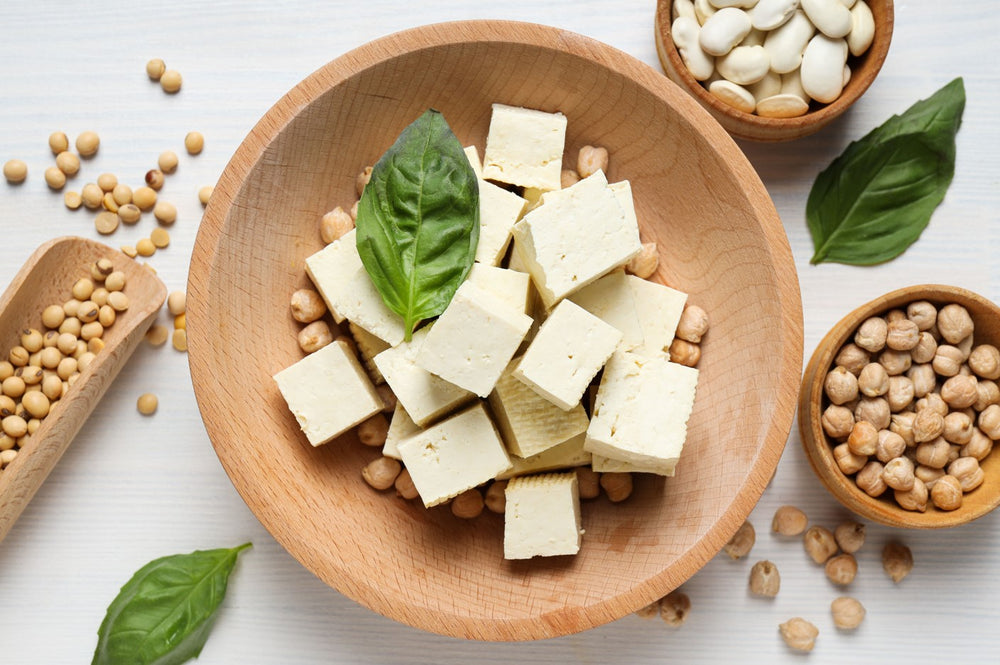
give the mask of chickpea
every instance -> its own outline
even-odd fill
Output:
[[[332,243],[345,235],[355,227],[354,221],[349,214],[344,211],[342,207],[338,206],[322,216],[320,224],[320,233],[322,241],[326,244]]]
[[[324,347],[332,342],[334,338],[328,325],[324,320],[319,320],[311,323],[305,327],[299,332],[298,339],[300,348],[307,353],[312,353]]]
[[[461,519],[473,519],[482,513],[484,506],[484,500],[482,495],[476,487],[463,492],[454,498],[451,502],[451,510],[454,515]]]
[[[964,358],[961,349],[950,345],[939,345],[936,351],[932,364],[934,371],[942,376],[947,377],[958,375],[964,362]]]
[[[921,398],[935,390],[937,383],[937,376],[933,367],[929,364],[921,364],[912,366],[908,371],[906,375],[910,380],[913,386],[914,398]]]
[[[888,323],[887,328],[887,332],[886,345],[891,349],[902,351],[910,351],[918,344],[920,336],[920,331],[916,323],[906,318],[902,318]]]
[[[886,396],[890,409],[894,413],[899,412],[907,408],[913,401],[915,397],[915,391],[913,381],[909,378],[905,376],[891,376],[889,379],[889,386]]]
[[[857,561],[853,555],[849,553],[843,553],[829,559],[825,565],[825,573],[829,580],[836,585],[843,586],[849,585],[854,579],[857,573],[858,567]]]
[[[356,193],[359,198],[362,196],[364,190],[371,178],[373,170],[373,166],[366,166],[356,177],[355,183],[356,187]]]
[[[684,593],[678,590],[674,590],[664,597],[659,601],[660,609],[660,616],[666,624],[673,627],[677,627],[683,624],[691,608],[691,602],[689,597]]]
[[[864,606],[857,600],[851,597],[842,596],[835,599],[831,604],[831,612],[834,624],[838,629],[845,630],[852,630],[857,628],[862,622],[866,613]]]
[[[960,374],[949,378],[945,381],[941,387],[940,394],[941,398],[953,409],[963,409],[972,406],[978,398],[977,381],[974,376]]]
[[[842,405],[857,398],[859,390],[859,379],[846,368],[842,366],[837,366],[829,372],[828,372],[824,380],[824,390],[831,403],[838,405]]]
[[[929,332],[921,332],[919,340],[917,344],[910,352],[912,362],[919,364],[932,362],[937,350],[938,346],[937,342]]]
[[[941,436],[944,428],[944,418],[936,409],[930,408],[923,408],[917,412],[913,422],[913,433],[915,442],[919,444],[933,440]]]
[[[404,468],[396,478],[394,482],[395,489],[398,496],[406,500],[411,500],[418,497],[419,494],[413,482],[409,471]]]
[[[970,313],[963,307],[955,303],[944,306],[938,313],[936,323],[939,332],[944,339],[951,344],[956,344],[972,335],[974,326]]]
[[[888,329],[887,323],[883,318],[877,317],[871,317],[862,323],[855,334],[854,341],[861,348],[872,353],[880,352],[885,346]]]
[[[821,418],[821,423],[826,434],[832,438],[837,439],[841,439],[848,436],[851,432],[855,423],[855,418],[852,410],[844,406],[834,405],[830,405],[825,409]]]
[[[839,469],[846,475],[851,475],[861,470],[868,462],[868,457],[863,455],[856,455],[850,449],[847,443],[843,443],[836,446],[833,451],[834,457]]]
[[[633,488],[633,481],[631,473],[625,472],[606,472],[601,474],[600,479],[600,485],[607,495],[610,501],[615,503],[623,501],[631,495]]]
[[[902,436],[890,430],[883,429],[878,432],[878,440],[876,446],[875,456],[881,462],[885,464],[898,457],[904,454],[906,449],[906,443]]]
[[[935,326],[937,318],[937,310],[935,306],[927,301],[913,301],[907,307],[907,317],[916,324],[920,331],[927,331]]]
[[[853,343],[848,343],[841,348],[834,360],[834,365],[843,367],[855,376],[859,375],[861,371],[870,361],[870,354],[859,346]]]
[[[963,492],[969,492],[980,486],[984,480],[984,474],[977,459],[973,457],[960,457],[948,464],[947,471],[948,475],[955,478],[958,481]]]
[[[389,422],[382,413],[378,413],[361,423],[358,427],[358,437],[362,444],[373,447],[382,447],[385,443],[389,427]]]
[[[723,550],[731,559],[736,560],[744,557],[750,552],[756,541],[755,530],[751,522],[747,520],[743,522],[736,532],[723,547]]]
[[[396,479],[401,472],[402,468],[400,462],[395,459],[383,456],[376,459],[365,466],[362,470],[362,478],[373,488],[380,491],[393,487]]]
[[[866,533],[866,528],[864,524],[852,521],[848,521],[840,524],[835,528],[834,533],[835,541],[843,552],[853,554],[860,550],[864,542]]]
[[[880,365],[884,368],[888,375],[893,376],[904,374],[912,365],[911,353],[908,351],[902,351],[886,348],[879,354],[878,361]]]
[[[903,509],[918,512],[926,512],[928,493],[928,487],[918,478],[914,477],[913,485],[909,490],[894,490],[894,496],[895,500]]]
[[[581,178],[586,178],[599,170],[607,172],[609,157],[608,151],[604,147],[585,145],[580,150],[578,154],[577,165],[577,172]]]
[[[867,421],[876,427],[876,429],[883,429],[889,426],[891,419],[891,412],[887,400],[881,397],[863,397],[855,408],[854,413],[855,419],[859,421]]]
[[[796,507],[789,505],[784,505],[777,509],[772,519],[772,531],[783,536],[797,536],[801,534],[805,531],[808,524],[808,517],[803,511]]]
[[[815,640],[819,632],[817,628],[811,623],[799,617],[795,617],[779,625],[779,630],[782,637],[786,644],[791,648],[797,651],[811,652],[815,645]]]
[[[945,401],[941,397],[938,393],[932,392],[922,398],[916,402],[915,407],[916,412],[927,410],[938,413],[942,418],[951,410]]]
[[[642,243],[640,251],[626,265],[626,271],[631,274],[644,279],[648,279],[656,272],[659,262],[659,256],[656,243],[649,242]],[[700,342],[700,334],[697,340],[688,340],[686,341]],[[707,328],[707,315],[705,322]],[[683,335],[681,339],[687,339]]]
[[[580,181],[580,177],[573,169],[563,169],[561,172],[561,188],[565,189]]]
[[[871,460],[856,474],[855,481],[857,486],[873,498],[880,496],[888,489],[882,477],[883,465],[879,462],[875,460]]]
[[[837,545],[833,533],[824,527],[815,525],[807,530],[803,537],[803,541],[806,552],[816,564],[824,564],[837,552]]]
[[[992,404],[980,413],[978,419],[978,427],[987,436],[994,441],[1000,439],[1000,405]]]
[[[954,476],[948,475],[943,475],[934,485],[930,492],[930,496],[934,506],[941,510],[948,511],[956,510],[961,507],[963,500],[963,493],[961,484]]]
[[[691,343],[676,336],[671,343],[669,349],[669,356],[671,361],[683,365],[690,367],[695,367],[699,363],[701,352],[700,345]]]
[[[901,456],[893,459],[886,463],[882,472],[882,479],[888,487],[894,490],[904,491],[908,491],[912,489],[915,483],[914,464],[908,457]]]
[[[969,442],[961,449],[961,456],[969,456],[981,461],[991,453],[993,445],[993,441],[987,436],[977,427],[974,428]]]
[[[600,493],[600,474],[594,471],[589,467],[580,467],[576,469],[580,496],[581,499],[593,499],[598,497]]]
[[[751,570],[749,577],[749,590],[755,595],[766,597],[775,597],[778,593],[780,589],[780,574],[775,564],[770,561],[764,560],[755,563]]]
[[[977,412],[985,410],[989,405],[1000,403],[1000,387],[992,380],[981,380],[977,382],[977,400],[973,407]]]
[[[860,456],[868,456],[876,453],[879,435],[879,430],[869,422],[865,421],[857,421],[852,429],[847,441],[848,446],[853,453]]]
[[[951,451],[951,446],[944,438],[939,436],[933,440],[921,443],[916,447],[916,461],[920,464],[935,468],[942,468],[947,464]]]
[[[868,397],[878,397],[887,393],[889,376],[884,367],[878,363],[869,363],[862,370],[857,379],[858,390],[864,395]]]
[[[505,513],[506,499],[505,492],[508,482],[505,480],[500,480],[492,483],[486,488],[484,499],[484,504],[487,509],[494,513],[501,514]]]

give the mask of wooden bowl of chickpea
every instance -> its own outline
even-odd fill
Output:
[[[926,529],[958,526],[985,515],[1000,504],[1000,453],[991,452],[1000,435],[1000,306],[964,288],[941,285],[919,285],[899,289],[858,307],[836,324],[818,345],[804,372],[799,407],[799,424],[802,442],[810,462],[823,484],[848,508],[866,518],[889,526]]]
[[[801,368],[801,307],[795,267],[781,223],[757,174],[724,130],[698,105],[653,69],[606,45],[556,28],[504,21],[475,21],[426,26],[383,38],[323,66],[280,100],[246,138],[221,176],[207,207],[193,253],[188,290],[189,356],[196,395],[214,448],[240,495],[279,543],[324,582],[375,611],[418,628],[458,637],[487,640],[529,640],[569,634],[607,623],[654,602],[687,580],[725,544],[752,510],[776,468],[792,423]],[[648,278],[680,289],[709,314],[711,328],[701,343],[698,390],[682,457],[674,478],[637,473],[631,497],[617,504],[606,494],[580,506],[585,534],[579,555],[513,561],[503,559],[504,517],[487,510],[474,519],[462,519],[453,505],[430,507],[369,486],[361,471],[381,456],[381,448],[362,445],[367,433],[353,430],[315,449],[307,442],[271,376],[304,357],[296,338],[303,328],[290,309],[292,293],[310,286],[303,261],[324,247],[322,219],[329,210],[349,211],[358,197],[356,178],[389,147],[401,130],[429,108],[439,109],[460,141],[483,152],[493,103],[562,112],[568,118],[563,168],[574,168],[585,144],[608,149],[608,180],[630,179],[642,240],[655,248],[659,262]]]
[[[794,140],[817,132],[847,111],[871,87],[888,54],[894,23],[893,0],[861,0],[828,5],[818,16],[808,16],[797,2],[746,4],[718,3],[726,15],[723,20],[716,19],[707,31],[715,37],[707,40],[700,34],[710,18],[720,11],[712,0],[658,0],[654,31],[659,59],[666,75],[693,96],[733,137],[766,142]],[[837,39],[817,40],[816,46],[807,42],[820,32],[837,35]],[[833,71],[825,63],[839,58]],[[846,29],[836,25],[847,20]],[[803,57],[806,49],[816,53]],[[703,42],[711,52],[705,54]]]

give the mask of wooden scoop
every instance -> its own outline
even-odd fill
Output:
[[[153,272],[133,261],[119,251],[94,241],[75,237],[62,237],[43,244],[29,258],[0,298],[0,358],[5,359],[10,349],[19,344],[21,331],[27,328],[43,329],[41,314],[46,305],[63,303],[71,298],[71,288],[77,280],[90,275],[90,268],[99,258],[107,258],[126,275],[125,293],[129,299],[129,309],[119,313],[115,323],[107,328],[102,338],[106,345],[60,400],[53,402],[52,409],[12,462],[0,471],[0,542],[4,537],[62,455],[93,409],[145,335],[166,297],[166,288]]]

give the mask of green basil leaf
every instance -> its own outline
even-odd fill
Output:
[[[404,319],[406,341],[419,321],[441,314],[474,263],[479,234],[479,200],[478,181],[461,145],[440,113],[431,108],[406,128],[393,145],[375,165],[358,207],[356,242],[363,264],[386,305]]]
[[[917,239],[929,222],[933,212],[943,199],[954,175],[956,153],[955,136],[960,126],[965,100],[963,83],[959,77],[926,100],[918,102],[901,115],[894,116],[860,140],[853,142],[816,178],[807,201],[806,217],[814,245],[813,264],[828,261],[857,265],[872,265],[895,258]]]
[[[134,574],[111,603],[98,631],[99,639],[91,665],[177,665],[199,655],[210,633],[217,610],[224,598],[229,578],[240,552],[252,545],[246,543],[235,548],[201,551],[164,557],[151,561]]]

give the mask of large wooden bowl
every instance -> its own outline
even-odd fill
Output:
[[[892,309],[902,307],[913,301],[927,300],[939,307],[951,303],[958,303],[969,311],[975,322],[974,337],[976,344],[985,343],[1000,346],[1000,307],[979,295],[962,288],[943,285],[916,285],[896,290],[860,306],[841,319],[819,343],[805,370],[801,389],[798,421],[803,445],[811,465],[823,484],[845,507],[870,520],[893,527],[928,529],[951,527],[969,522],[988,513],[1000,504],[1000,453],[994,451],[980,463],[986,479],[981,486],[965,495],[961,508],[949,512],[936,510],[929,500],[927,511],[922,513],[903,509],[893,499],[891,491],[877,498],[872,498],[858,487],[853,479],[840,471],[832,453],[834,442],[825,434],[821,421],[822,412],[828,404],[824,396],[823,382],[840,348],[851,339],[859,325],[869,317],[882,315]]]
[[[734,137],[769,142],[792,140],[815,133],[847,111],[869,88],[877,76],[889,51],[894,25],[894,0],[867,0],[875,22],[875,38],[868,50],[859,57],[851,57],[848,64],[852,67],[851,79],[838,99],[828,104],[820,104],[814,101],[805,115],[792,118],[768,118],[741,111],[719,100],[691,75],[681,58],[671,36],[672,10],[673,0],[657,0],[654,33],[659,58],[665,74],[695,97]]]
[[[329,585],[379,613],[433,632],[485,640],[524,640],[568,634],[612,621],[658,598],[684,582],[718,551],[750,512],[773,474],[791,425],[801,364],[802,322],[796,271],[779,218],[757,175],[729,136],[691,99],[655,70],[608,46],[563,30],[521,23],[478,21],[428,26],[385,37],[336,59],[297,85],[269,111],[241,145],[221,177],[201,226],[190,267],[188,323],[192,379],[209,436],[233,484],[262,523],[292,555]],[[389,148],[400,131],[429,106],[441,110],[463,144],[484,145],[493,101],[567,114],[567,156],[586,144],[606,145],[611,154],[610,179],[631,179],[644,240],[657,242],[662,256],[656,279],[684,290],[710,313],[713,323],[703,348],[700,387],[684,453],[675,479],[642,478],[629,502],[615,506],[602,499],[583,505],[584,544],[579,556],[508,563],[502,556],[502,517],[490,514],[471,522],[454,518],[447,507],[429,510],[368,488],[359,470],[379,452],[360,445],[353,433],[317,449],[307,444],[276,388],[271,375],[301,358],[288,302],[293,290],[308,285],[303,260],[322,246],[317,223],[326,210],[355,201],[355,175]]]

